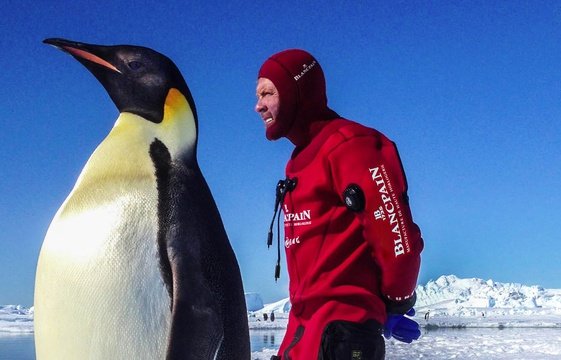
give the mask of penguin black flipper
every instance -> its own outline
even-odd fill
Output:
[[[219,360],[234,359],[249,359],[250,355],[246,310],[239,268],[226,234],[217,208],[207,184],[202,175],[197,164],[189,161],[171,161],[165,145],[157,140],[151,146],[151,155],[157,170],[159,201],[160,224],[159,239],[160,254],[166,254],[166,258],[161,259],[161,266],[172,301],[172,321],[168,346],[167,359]]]

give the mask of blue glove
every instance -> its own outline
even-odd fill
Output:
[[[420,337],[421,333],[419,328],[419,324],[410,318],[404,316],[414,316],[415,312],[412,307],[405,315],[399,314],[394,314],[388,313],[386,322],[384,326],[384,338],[389,339],[392,337],[402,342],[410,343],[414,340],[416,340]]]

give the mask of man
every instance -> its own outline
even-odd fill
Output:
[[[292,305],[286,334],[275,359],[289,360],[312,359],[384,359],[385,346],[382,334],[408,343],[419,337],[418,324],[403,315],[410,314],[415,301],[415,289],[423,244],[419,229],[413,221],[408,203],[406,178],[394,143],[379,132],[343,118],[328,108],[323,71],[315,58],[305,51],[293,49],[277,53],[265,61],[258,73],[256,110],[264,121],[267,139],[276,140],[285,137],[296,146],[286,168],[286,180],[280,181],[277,190],[277,204],[284,212],[284,239],[290,283],[289,290]]]

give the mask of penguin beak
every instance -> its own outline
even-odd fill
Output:
[[[44,39],[43,43],[48,44],[68,53],[81,62],[85,62],[94,63],[116,72],[121,73],[114,65],[100,57],[101,47],[94,45],[76,42],[63,39],[54,38]]]

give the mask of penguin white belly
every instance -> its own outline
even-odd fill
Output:
[[[42,300],[36,304],[35,314],[36,324],[36,351],[39,359],[55,358],[60,359],[163,359],[165,355],[170,323],[170,299],[161,275],[157,243],[157,192],[154,179],[143,177],[121,184],[126,187],[126,191],[114,186],[108,189],[99,184],[99,188],[88,189],[87,196],[83,197],[73,192],[58,212],[49,229],[40,254],[36,283],[36,297]]]

